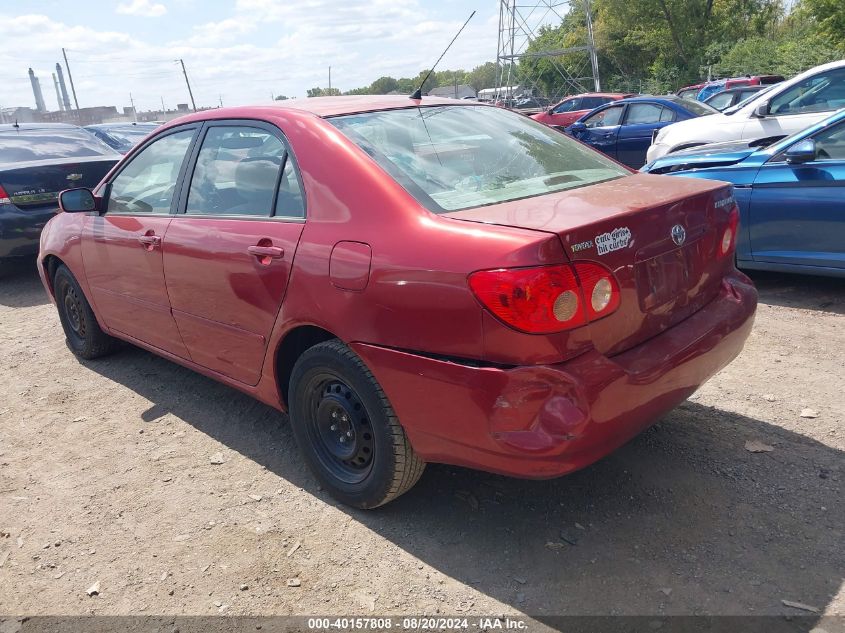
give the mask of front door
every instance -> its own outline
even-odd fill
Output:
[[[574,137],[613,158],[617,158],[617,140],[624,111],[624,105],[615,105],[599,110],[582,121],[587,128],[572,132]]]
[[[192,173],[184,188],[180,208],[164,239],[164,269],[170,301],[179,330],[194,362],[251,386],[258,382],[270,334],[284,296],[296,248],[304,225],[305,209],[301,186],[295,162],[281,133],[273,126],[255,122],[222,122],[208,124]]]
[[[840,268],[845,270],[845,241],[842,228],[845,224],[845,121],[818,133],[814,137],[817,149],[817,159],[808,163],[793,165],[786,163],[782,156],[776,156],[760,169],[753,185],[751,201],[749,234],[753,259],[757,261],[786,264]]]
[[[172,218],[171,209],[175,209],[174,192],[190,146],[196,132],[196,126],[180,129],[155,139],[129,160],[105,188],[107,196],[105,214],[87,217],[82,235],[82,251],[86,275],[96,311],[107,327],[183,358],[188,356],[171,313],[163,272],[162,242]]]

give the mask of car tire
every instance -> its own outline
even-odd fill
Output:
[[[322,485],[338,500],[353,507],[369,509],[385,504],[406,492],[418,481],[426,464],[415,453],[383,390],[359,356],[339,340],[334,339],[312,346],[299,357],[292,371],[289,395],[291,424],[296,441],[308,465]]]
[[[119,341],[101,330],[92,309],[76,279],[65,265],[60,265],[56,270],[53,279],[53,288],[60,320],[70,348],[77,357],[89,360],[104,356],[114,352],[120,345]]]

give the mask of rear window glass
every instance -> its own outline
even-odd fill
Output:
[[[18,130],[8,129],[0,131],[0,163],[13,163],[61,158],[74,158],[107,155],[113,155],[114,151],[87,131],[80,129],[23,129]]]
[[[111,139],[115,148],[120,150],[127,151],[147,137],[158,126],[127,126],[125,127],[101,129],[100,132]]]
[[[329,120],[368,154],[429,210],[439,213],[499,203],[579,187],[628,175],[625,169],[597,152],[548,127],[521,115],[497,108],[478,106],[439,106],[374,112],[336,117]]]
[[[705,116],[713,114],[717,112],[717,110],[707,104],[694,100],[684,100],[680,105],[689,111],[699,116]]]

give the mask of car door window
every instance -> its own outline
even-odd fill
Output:
[[[840,68],[810,77],[789,88],[782,93],[772,98],[769,108],[770,114],[775,115],[794,114],[806,112],[820,112],[838,109],[845,106],[845,68]]]
[[[191,180],[185,213],[191,215],[236,215],[269,217],[273,212],[276,187],[286,154],[284,145],[280,138],[262,129],[243,126],[211,126],[206,134],[199,152]]]
[[[280,217],[301,218],[305,218],[305,210],[304,201],[295,164],[292,157],[288,154],[283,170],[278,191],[274,216]]]
[[[816,144],[818,160],[845,160],[845,123],[841,123],[821,132],[814,137]]]
[[[553,109],[553,113],[558,114],[575,111],[581,108],[579,105],[582,99],[571,99],[561,103]]]
[[[585,125],[589,128],[612,126],[619,125],[624,108],[624,106],[614,106],[605,109],[590,116],[584,121]]]
[[[170,214],[174,190],[185,156],[195,132],[194,128],[173,133],[155,140],[140,151],[118,174],[111,183],[106,213],[121,213]]]
[[[645,103],[630,104],[625,122],[629,125],[647,124],[660,122],[663,108],[657,104]]]

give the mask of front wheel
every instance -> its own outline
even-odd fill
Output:
[[[112,353],[119,345],[118,341],[104,332],[100,328],[92,309],[75,278],[66,266],[62,265],[57,268],[53,278],[53,288],[60,320],[70,348],[78,356],[84,359],[92,359]]]
[[[290,418],[295,438],[309,466],[319,480],[335,498],[346,504],[363,509],[375,508],[396,498],[411,488],[421,476],[426,464],[416,455],[380,385],[358,355],[337,339],[316,345],[304,352],[293,367],[290,390]]]

